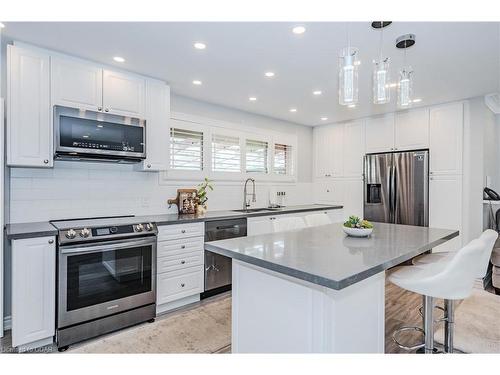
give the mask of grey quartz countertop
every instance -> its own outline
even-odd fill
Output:
[[[27,223],[6,224],[6,235],[9,240],[21,239],[28,238],[48,236],[52,236],[57,235],[57,229],[48,222],[33,222]]]
[[[307,228],[298,230],[209,242],[205,244],[205,249],[226,256],[251,264],[333,289],[340,290],[378,273],[408,260],[458,235],[459,231],[412,226],[378,223],[374,223],[374,230],[371,236],[367,238],[347,237],[343,232],[341,223]]]
[[[109,218],[109,225],[127,224],[131,224],[139,222],[153,222],[159,225],[167,225],[194,222],[200,222],[225,219],[265,216],[271,216],[283,214],[297,213],[307,211],[316,211],[336,209],[340,209],[344,206],[338,205],[327,205],[314,204],[310,205],[287,206],[277,210],[246,213],[247,212],[236,212],[228,210],[210,211],[203,215],[190,215],[168,214],[153,215],[131,216],[116,218]],[[35,222],[31,223],[6,224],[6,235],[9,240],[15,239],[39,237],[50,235],[57,235],[57,229],[49,222]],[[62,227],[66,226],[71,227],[72,223],[69,221],[59,223]]]

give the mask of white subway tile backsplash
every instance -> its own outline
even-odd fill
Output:
[[[134,171],[131,165],[64,162],[58,161],[53,169],[11,168],[10,189],[11,200],[10,209],[10,223],[84,217],[122,215],[133,214],[137,215],[175,213],[178,209],[174,206],[168,209],[167,199],[176,197],[177,188],[196,187],[197,181],[177,182],[161,180],[158,173],[146,173]],[[257,207],[268,206],[268,191],[271,185],[277,191],[286,191],[286,201],[288,205],[313,203],[311,183],[283,184],[272,185],[259,182],[257,177],[256,186],[257,202],[251,205]],[[215,190],[209,194],[209,210],[225,210],[241,208],[243,203],[243,181],[239,183],[215,182],[214,186]],[[199,182],[204,178],[200,175]]]

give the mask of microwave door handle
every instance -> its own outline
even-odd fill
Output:
[[[98,252],[103,252],[139,246],[156,244],[156,240],[147,240],[134,241],[130,241],[119,243],[112,243],[103,245],[83,246],[78,246],[78,245],[67,248],[61,247],[61,254],[78,254]]]

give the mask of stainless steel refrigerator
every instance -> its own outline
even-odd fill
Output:
[[[364,161],[364,218],[371,221],[422,226],[428,226],[429,216],[429,150],[413,151],[366,155]]]

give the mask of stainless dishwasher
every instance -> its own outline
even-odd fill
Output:
[[[232,275],[232,262],[230,258],[205,250],[204,257],[204,264],[205,268],[204,279],[204,293],[201,294],[202,299],[231,289]],[[239,218],[237,219],[231,219],[211,221],[205,222],[205,242],[234,238],[239,237],[243,237],[247,235],[247,218]]]

